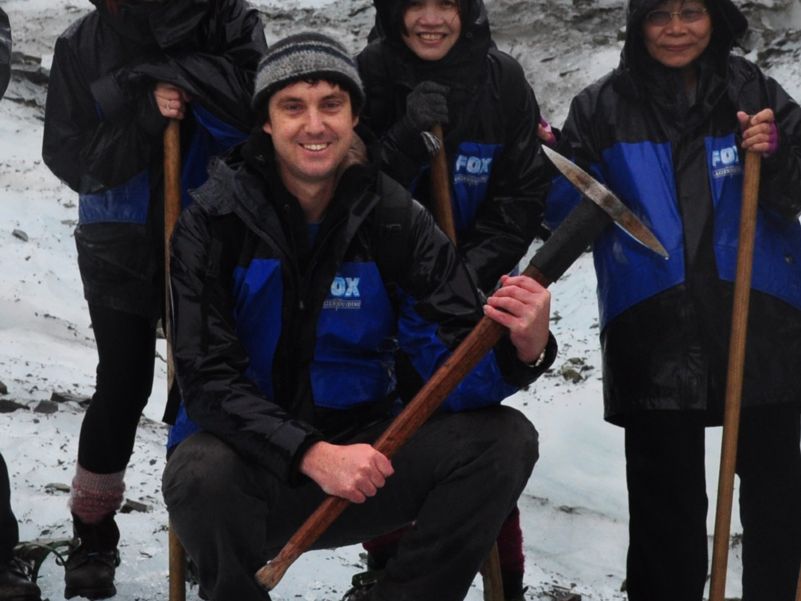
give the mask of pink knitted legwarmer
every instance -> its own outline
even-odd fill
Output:
[[[125,488],[124,481],[124,471],[108,474],[99,474],[91,472],[77,465],[76,475],[73,480],[70,501],[70,507],[73,513],[83,522],[87,524],[97,524],[106,516],[118,510],[122,503]]]

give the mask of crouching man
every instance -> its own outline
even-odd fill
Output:
[[[254,572],[269,560],[329,493],[355,502],[318,541],[317,547],[346,546],[415,522],[372,594],[374,600],[461,601],[527,481],[537,457],[537,432],[521,413],[498,404],[552,364],[557,347],[548,331],[550,293],[528,277],[509,277],[484,306],[466,269],[427,211],[355,149],[361,144],[353,132],[365,94],[351,58],[338,41],[313,33],[291,36],[272,46],[259,66],[253,104],[264,125],[235,155],[213,167],[209,181],[195,195],[196,202],[183,213],[173,239],[174,353],[184,404],[170,442],[174,448],[162,481],[172,525],[199,570],[201,588],[213,601],[253,601],[270,599],[254,580]],[[370,446],[397,413],[393,357],[399,345],[426,379],[484,314],[508,327],[509,333],[446,400],[444,407],[390,460]]]

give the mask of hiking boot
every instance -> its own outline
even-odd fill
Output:
[[[355,574],[352,578],[352,587],[345,594],[342,601],[368,601],[370,598],[370,593],[374,586],[377,582],[383,570],[376,570],[368,569],[367,571]]]
[[[116,588],[114,584],[115,569],[121,563],[117,546],[119,539],[119,531],[114,520],[114,514],[109,515],[97,524],[86,524],[73,514],[74,531],[79,544],[75,549],[70,551],[65,567],[65,597],[69,599],[78,596],[93,600],[109,598],[116,594]]]
[[[27,562],[15,557],[4,563],[0,563],[0,600],[5,601],[41,601],[41,593],[39,588],[32,579],[32,567]]]

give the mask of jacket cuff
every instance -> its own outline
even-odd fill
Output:
[[[129,106],[128,96],[120,85],[115,76],[115,74],[111,73],[91,83],[90,88],[91,93],[100,111],[102,120],[113,121],[117,120],[125,114],[126,110]]]
[[[306,433],[304,440],[297,446],[293,455],[286,477],[286,481],[292,486],[296,486],[301,484],[306,480],[306,476],[300,472],[300,464],[307,451],[315,444],[324,440],[324,437],[318,432],[312,431]]]
[[[400,151],[407,155],[409,158],[418,163],[422,163],[429,160],[430,156],[424,140],[420,132],[409,123],[408,119],[405,115],[401,120],[394,124],[388,131],[387,137],[392,144]]]
[[[144,95],[138,105],[136,119],[138,124],[146,134],[153,138],[162,135],[167,125],[169,120],[161,114],[151,90],[148,90]]]
[[[495,348],[496,355],[503,377],[506,382],[519,388],[525,388],[537,379],[552,366],[558,353],[558,347],[555,337],[549,331],[549,337],[544,351],[540,358],[532,364],[525,364],[517,358],[517,351],[507,335],[503,336]]]

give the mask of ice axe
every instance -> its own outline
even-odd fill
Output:
[[[180,120],[170,119],[163,136],[164,154],[164,266],[165,288],[164,332],[167,343],[167,377],[168,395],[172,392],[175,381],[175,374],[171,340],[171,298],[170,275],[170,243],[173,231],[181,210],[181,167],[180,144]],[[185,601],[185,553],[172,527],[169,531],[169,601]]]
[[[523,273],[546,286],[558,279],[610,222],[614,221],[645,246],[665,257],[667,253],[659,242],[616,196],[574,165],[553,151],[543,147],[547,155],[566,176],[586,196],[536,253]],[[487,317],[483,317],[468,336],[458,346],[389,426],[373,446],[378,451],[391,458],[394,454],[436,410],[450,393],[500,339],[506,328]],[[290,565],[317,540],[350,503],[341,497],[329,496],[295,533],[276,556],[256,573],[257,582],[267,590],[272,590],[279,582]]]
[[[725,402],[715,526],[713,544],[713,553],[709,597],[710,601],[724,601],[729,544],[734,480],[736,466],[742,389],[754,246],[761,167],[761,155],[748,151],[746,155],[744,173],[736,274],[734,292]]]

